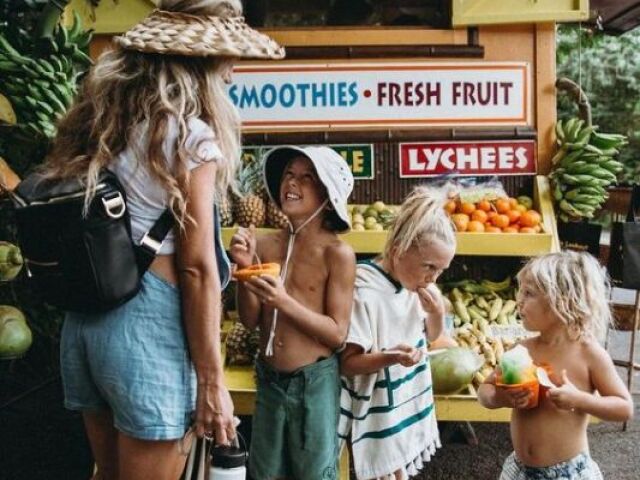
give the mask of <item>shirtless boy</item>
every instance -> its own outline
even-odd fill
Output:
[[[280,278],[263,275],[238,284],[237,300],[240,319],[247,328],[261,327],[261,354],[256,366],[258,384],[250,456],[250,474],[256,480],[280,478],[336,478],[338,451],[337,423],[339,415],[339,365],[335,351],[342,346],[347,333],[352,304],[355,273],[355,254],[336,234],[350,229],[346,203],[353,186],[353,176],[342,156],[327,147],[285,147],[272,150],[265,159],[264,174],[268,194],[289,219],[290,228],[257,237],[252,229],[240,229],[232,238],[230,252],[239,269],[257,262],[275,262],[281,265]]]

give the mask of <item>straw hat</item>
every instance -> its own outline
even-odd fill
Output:
[[[269,59],[282,59],[285,55],[284,49],[269,37],[255,30],[245,23],[244,18],[240,16],[229,17],[194,15],[186,13],[161,10],[154,10],[151,14],[122,35],[115,38],[115,42],[123,49],[134,50],[142,52],[189,56],[220,56],[242,58]]]

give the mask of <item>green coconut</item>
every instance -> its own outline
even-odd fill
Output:
[[[18,309],[12,306],[0,305],[0,359],[10,359],[22,356],[30,347],[32,343],[32,334],[27,324],[24,314]]]
[[[442,353],[432,356],[430,360],[433,385],[433,391],[437,394],[454,394],[462,390],[470,383],[475,372],[479,370],[483,363],[481,358],[473,352],[465,348],[459,347],[453,347]]]

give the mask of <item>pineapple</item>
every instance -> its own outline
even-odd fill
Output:
[[[257,357],[259,349],[259,339],[260,337],[259,330],[250,331],[239,322],[236,322],[227,335],[226,340],[226,361],[227,365],[253,365]]]
[[[259,159],[245,163],[241,168],[238,177],[238,187],[241,197],[234,199],[233,206],[233,213],[238,224],[243,227],[248,227],[252,225],[259,227],[263,226],[265,221],[265,203],[263,199],[265,189],[262,176],[262,163]]]
[[[226,196],[221,202],[219,208],[220,212],[220,219],[222,227],[230,227],[234,225],[233,206],[230,200],[230,196]]]
[[[289,223],[287,218],[285,214],[281,211],[273,201],[269,200],[267,204],[266,211],[266,222],[267,226],[280,229],[284,228],[288,228]]]

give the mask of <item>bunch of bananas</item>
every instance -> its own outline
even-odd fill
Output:
[[[554,183],[553,195],[560,211],[559,218],[565,222],[593,217],[595,211],[600,208],[608,196],[606,188],[617,181],[617,174],[623,170],[623,165],[613,158],[619,153],[619,149],[628,143],[625,135],[599,133],[596,126],[586,125],[584,121],[577,118],[572,118],[563,123],[560,119],[556,125],[556,133],[559,150],[552,159],[553,170],[550,176]]]
[[[91,59],[81,50],[86,48],[91,39],[92,31],[83,31],[80,17],[74,12],[74,23],[69,29],[62,25],[57,26],[54,35],[46,40],[47,53],[35,58],[29,55],[23,54],[14,48],[6,37],[0,33],[0,76],[4,77],[0,85],[0,92],[8,98],[17,116],[17,125],[28,133],[52,138],[56,131],[55,122],[60,115],[64,114],[71,104],[77,91],[77,79],[91,66]]]
[[[490,324],[509,325],[518,323],[516,310],[515,291],[510,276],[500,282],[494,282],[484,279],[479,282],[468,280],[443,284],[442,288],[447,291],[446,295],[452,306],[454,327],[459,327],[469,323],[487,335]]]

